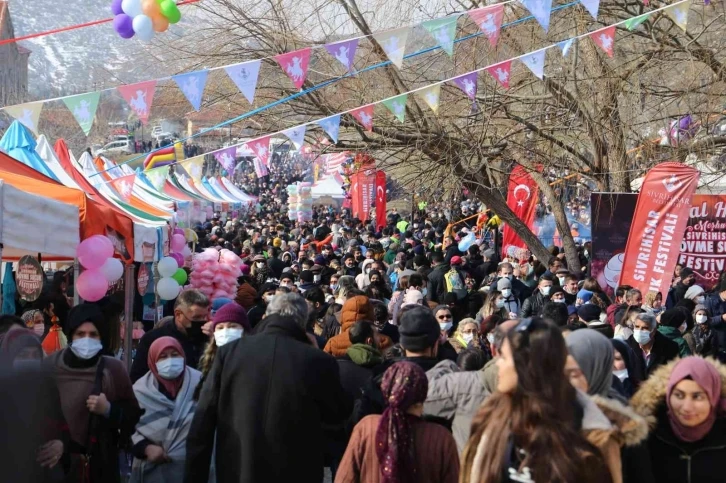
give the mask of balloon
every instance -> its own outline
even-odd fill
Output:
[[[108,258],[104,264],[100,268],[101,271],[106,279],[109,283],[113,283],[119,280],[123,276],[124,270],[123,263],[119,259],[115,258]]]
[[[124,13],[123,9],[122,8],[122,0],[113,0],[111,5],[111,9],[114,15],[119,15]]]
[[[171,300],[175,299],[178,295],[180,291],[181,287],[177,281],[170,277],[165,277],[160,279],[156,286],[157,293],[161,299],[166,300]]]
[[[185,236],[185,233],[183,229],[179,228],[175,228],[173,232],[174,235],[178,234],[184,236]]]
[[[179,285],[183,285],[187,280],[187,274],[185,270],[181,268],[179,268],[174,274],[172,277]]]
[[[174,234],[171,241],[171,247],[174,252],[181,252],[186,244],[186,241],[184,235]]]
[[[139,0],[122,0],[121,5],[123,12],[129,16],[133,18],[142,14],[141,1]]]
[[[85,239],[78,245],[76,253],[78,259],[82,266],[87,269],[92,269],[99,268],[105,263],[107,259],[113,256],[113,246],[106,237],[96,236]]]
[[[141,14],[133,18],[133,28],[135,32],[139,39],[146,41],[150,40],[154,37],[153,23],[150,17]]]
[[[83,271],[76,281],[75,286],[79,296],[86,301],[91,302],[95,302],[104,297],[108,288],[108,283],[104,275],[100,269],[89,269]]]
[[[181,14],[177,6],[173,0],[164,0],[160,5],[161,13],[168,19],[171,24],[175,24],[179,22],[181,18]]]
[[[143,14],[144,14],[152,19],[161,16],[161,12],[159,4],[154,0],[141,0],[141,6]]]
[[[163,277],[171,277],[176,271],[179,267],[175,259],[169,256],[161,259],[158,263],[157,267],[159,274]]]
[[[182,253],[182,256],[186,259],[188,259],[192,254],[191,250],[188,245],[185,245],[185,246],[181,253]]]
[[[135,33],[133,27],[133,19],[127,15],[123,13],[115,16],[113,22],[113,26],[115,30],[122,38],[127,39],[132,38]]]
[[[184,266],[184,258],[182,254],[181,253],[171,252],[169,256],[174,259],[176,264],[178,268],[180,268]]]
[[[469,247],[476,241],[476,236],[473,232],[469,232],[466,236],[462,238],[458,245],[458,247],[459,251],[464,252],[468,251]]]

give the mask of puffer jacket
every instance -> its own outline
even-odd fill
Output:
[[[336,357],[341,357],[345,355],[347,350],[352,344],[348,333],[350,329],[357,321],[366,320],[372,323],[374,319],[373,309],[367,296],[355,296],[346,301],[341,311],[341,332],[337,335],[329,339],[325,346],[324,351]],[[376,333],[377,348],[382,351],[393,345],[390,338],[380,333]]]

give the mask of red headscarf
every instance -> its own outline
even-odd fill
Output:
[[[173,348],[177,350],[183,359],[185,359],[185,353],[179,342],[175,338],[168,336],[157,338],[150,346],[147,359],[147,363],[149,368],[159,383],[163,385],[172,398],[175,398],[183,383],[185,370],[180,376],[173,380],[165,379],[159,376],[156,365],[162,352],[166,349]]]

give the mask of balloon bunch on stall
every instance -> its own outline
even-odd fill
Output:
[[[237,279],[241,273],[242,260],[232,251],[225,249],[218,251],[214,248],[207,248],[201,253],[195,254],[192,264],[192,271],[190,277],[190,287],[197,289],[212,299],[224,298],[235,299],[237,292]]]
[[[185,263],[185,259],[191,256],[191,251],[187,245],[183,230],[176,228],[171,239],[171,251],[169,256],[163,258],[158,262],[157,267],[159,274],[162,278],[157,282],[155,287],[157,295],[164,300],[173,300],[179,295],[181,288],[187,281],[187,274],[183,267]]]
[[[135,36],[141,40],[149,41],[153,38],[156,32],[165,32],[171,24],[177,24],[181,19],[181,12],[174,0],[113,0],[111,8],[115,16],[113,22],[114,29],[123,39],[129,39]]]
[[[112,242],[108,237],[101,235],[94,235],[82,241],[78,246],[76,252],[77,259],[84,269],[75,282],[75,288],[82,299],[89,302],[95,302],[104,297],[111,284],[119,280],[123,276],[124,270],[123,263],[118,259],[113,257],[115,250]]]

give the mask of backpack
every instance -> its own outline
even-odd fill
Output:
[[[456,269],[452,267],[444,276],[446,284],[446,288],[447,292],[451,292],[456,294],[458,299],[461,299],[465,297],[467,293],[466,287],[459,273]]]

